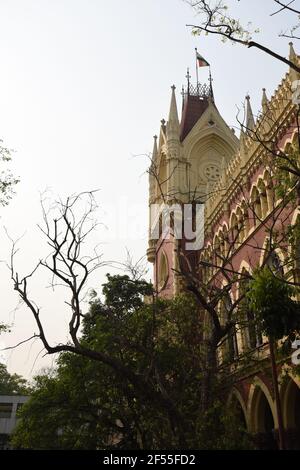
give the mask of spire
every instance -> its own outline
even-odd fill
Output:
[[[152,154],[152,162],[154,162],[156,160],[158,151],[157,146],[157,135],[155,135],[153,136],[154,142]]]
[[[176,99],[175,90],[176,88],[174,84],[171,88],[172,88],[171,102],[170,106],[169,117],[167,124],[167,139],[179,138],[179,133],[180,127],[178,115]]]
[[[293,44],[291,41],[289,44],[290,48],[289,53],[289,61],[295,64],[298,64],[298,57],[294,49]],[[290,67],[290,72],[291,82],[292,82],[299,79],[299,75],[294,69]]]
[[[263,112],[266,112],[267,110],[269,105],[269,101],[266,94],[266,90],[264,87],[262,90],[263,94],[262,92],[262,100],[261,105],[262,103],[262,108]]]
[[[297,58],[297,56],[294,49],[293,44],[293,42],[290,42],[289,45],[290,49],[289,50],[289,61],[294,62],[296,62]]]
[[[212,101],[213,103],[214,101],[213,85],[212,83],[213,81],[211,73],[211,69],[209,65],[209,81],[210,93],[210,97]]]
[[[246,102],[246,131],[253,130],[255,126],[255,122],[251,106],[250,101],[250,97],[248,94],[246,97],[247,104]]]

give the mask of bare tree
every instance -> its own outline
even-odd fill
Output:
[[[251,30],[251,24],[243,25],[240,20],[231,16],[228,12],[228,6],[221,0],[183,0],[190,5],[199,17],[200,21],[198,24],[192,24],[186,25],[192,28],[192,34],[197,35],[203,33],[220,36],[224,40],[230,40],[231,42],[239,44],[248,48],[255,48],[290,66],[294,70],[299,73],[300,69],[299,65],[281,55],[257,41],[253,40],[253,34],[260,32],[257,30]],[[286,31],[279,33],[279,36],[300,39],[295,34],[299,27],[299,17],[300,11],[293,7],[294,1],[284,2],[274,0],[275,4],[281,8],[270,15],[278,14],[285,10],[290,14],[295,16],[295,24],[289,33]]]
[[[55,354],[63,352],[70,352],[102,363],[108,366],[133,387],[133,395],[153,404],[169,417],[171,427],[179,446],[185,446],[184,419],[164,384],[165,379],[162,373],[153,348],[148,348],[141,342],[137,343],[129,336],[115,332],[114,340],[121,348],[125,347],[145,356],[145,371],[137,370],[121,359],[119,355],[110,354],[105,351],[89,347],[82,342],[80,338],[82,321],[85,316],[82,310],[82,304],[91,274],[96,272],[100,267],[107,266],[100,253],[95,249],[92,255],[85,253],[85,246],[89,236],[93,234],[98,224],[93,215],[96,208],[96,204],[93,191],[82,193],[69,197],[65,201],[59,200],[47,207],[46,198],[41,199],[44,223],[40,228],[41,232],[46,240],[50,250],[49,255],[44,259],[39,261],[33,270],[24,276],[20,276],[15,265],[15,259],[18,251],[17,242],[12,241],[12,248],[9,268],[14,287],[22,300],[34,317],[38,332],[28,339],[36,338],[40,339],[47,354]],[[68,330],[69,338],[66,342],[52,345],[48,338],[41,316],[40,308],[32,298],[29,291],[30,281],[38,274],[41,269],[49,273],[52,279],[51,284],[54,289],[59,286],[65,288],[71,298],[66,302],[69,309],[69,317]],[[140,272],[129,256],[126,265],[133,275],[132,283],[140,282]],[[155,324],[151,330],[155,335]]]

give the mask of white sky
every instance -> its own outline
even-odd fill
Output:
[[[261,88],[266,87],[269,96],[286,72],[286,67],[260,52],[222,43],[216,38],[191,36],[186,24],[196,21],[189,7],[179,0],[0,0],[0,51],[1,63],[0,86],[0,136],[6,145],[15,150],[12,167],[15,174],[21,178],[16,195],[7,208],[0,208],[0,260],[9,259],[9,245],[2,226],[15,238],[25,233],[17,263],[21,273],[27,274],[45,250],[36,226],[41,220],[39,192],[50,186],[54,194],[63,195],[99,188],[98,201],[111,216],[105,219],[108,229],[98,233],[93,242],[103,242],[104,259],[124,261],[126,246],[137,259],[143,255],[147,247],[147,158],[133,156],[152,152],[152,135],[158,132],[161,118],[167,119],[171,84],[176,84],[179,109],[181,108],[180,91],[189,65],[194,76],[194,47],[212,64],[216,105],[229,125],[235,126],[236,106],[241,106],[246,93],[251,93],[254,112],[260,108]],[[273,31],[280,31],[286,14],[269,18],[273,0],[230,0],[241,19],[262,28],[261,40],[285,56],[288,52],[288,40],[276,39]],[[0,320],[12,325],[12,333],[0,337],[1,345],[10,346],[32,335],[36,328],[30,313],[23,307],[14,312],[18,301],[7,271],[3,263],[0,267],[0,278],[2,294]],[[55,341],[65,340],[67,315],[62,292],[54,294],[46,288],[48,277],[40,275],[31,283],[30,294],[40,304],[51,340]],[[39,354],[41,343],[21,347],[6,356],[9,370],[29,377],[53,360]],[[109,268],[105,268],[91,282],[91,287],[99,288]],[[122,236],[114,228],[113,218],[120,225],[128,224]],[[200,80],[207,80],[207,68],[199,71]],[[138,225],[134,233],[130,229]]]

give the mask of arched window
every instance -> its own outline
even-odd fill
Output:
[[[241,207],[237,207],[236,211],[237,221],[238,236],[238,240],[240,244],[243,243],[243,242],[245,238],[245,232],[244,219],[244,215],[242,210]]]
[[[232,213],[231,218],[231,224],[230,224],[232,239],[232,243],[236,245],[238,241],[238,221],[237,217],[235,213]]]
[[[163,251],[160,258],[159,269],[159,277],[158,281],[159,287],[160,289],[164,289],[168,280],[169,274],[168,263],[166,255]]]
[[[242,200],[241,207],[240,205],[243,215],[244,235],[245,239],[247,238],[250,230],[249,211],[249,208],[245,201],[246,200]]]
[[[260,202],[262,218],[265,218],[268,213],[269,209],[268,204],[266,189],[264,181],[261,179],[260,178],[258,185],[258,189],[260,198]]]
[[[272,250],[268,255],[265,263],[273,273],[278,275],[283,276],[284,274],[282,263],[279,256],[275,251],[276,250]]]
[[[224,249],[224,257],[227,258],[229,253],[228,254],[229,248],[229,238],[228,229],[225,223],[224,222],[222,229],[222,237]]]
[[[225,362],[231,363],[238,359],[239,355],[236,327],[235,323],[231,328],[227,335],[226,340],[223,345],[223,358]],[[232,311],[231,313],[232,305],[232,301],[230,293],[226,293],[223,297],[220,306],[221,323],[224,325],[229,321],[229,315],[231,315],[230,320],[232,320]]]
[[[247,278],[248,272],[246,269],[243,269],[241,279],[239,283],[239,293],[240,297],[244,296],[244,297],[241,303],[241,312],[243,328],[242,336],[245,349],[254,349],[261,346],[263,343],[263,339],[261,330],[259,322],[258,322],[255,314],[249,305],[247,297],[246,298],[249,282],[249,278]]]
[[[260,221],[262,218],[262,210],[260,196],[259,192],[256,186],[254,186],[251,193],[251,198],[250,198],[253,217],[253,223],[254,227],[258,226]]]
[[[275,205],[275,193],[272,179],[270,174],[269,171],[266,170],[264,174],[264,179],[266,194],[268,209],[270,211],[272,211],[274,209]]]

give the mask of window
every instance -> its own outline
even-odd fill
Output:
[[[169,274],[168,269],[168,265],[167,258],[165,254],[166,253],[162,253],[160,260],[159,271],[159,286],[162,290],[165,287],[168,279]]]
[[[10,418],[11,416],[13,404],[11,403],[0,403],[0,418]]]
[[[271,251],[266,260],[266,264],[273,273],[282,276],[284,275],[282,264],[280,259],[278,255],[275,251]]]

